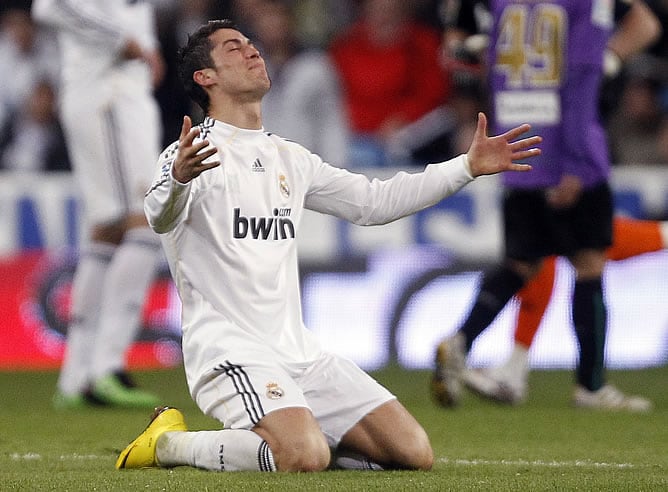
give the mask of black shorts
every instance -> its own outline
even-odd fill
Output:
[[[613,198],[611,190],[607,182],[585,190],[576,204],[568,209],[552,209],[546,202],[545,189],[511,189],[506,191],[503,204],[506,256],[516,260],[530,261],[553,255],[570,256],[583,249],[607,249],[612,243]]]

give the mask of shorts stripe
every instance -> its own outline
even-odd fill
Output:
[[[111,170],[116,186],[116,191],[121,203],[122,207],[126,212],[130,210],[130,201],[128,195],[127,184],[122,161],[121,146],[118,137],[119,136],[118,127],[113,111],[107,110],[104,114],[104,119],[106,138],[111,165]]]
[[[221,364],[214,370],[220,370],[224,371],[226,375],[230,377],[237,393],[242,399],[247,414],[254,425],[258,423],[265,414],[260,399],[243,367],[235,365],[226,360],[226,364]]]

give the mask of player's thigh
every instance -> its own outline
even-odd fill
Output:
[[[585,190],[575,208],[573,217],[574,227],[574,233],[576,237],[578,249],[589,249],[600,250],[608,248],[612,243],[614,206],[612,192],[608,183],[604,182]]]
[[[340,443],[340,448],[354,451],[369,458],[373,461],[387,467],[425,470],[430,469],[433,463],[433,452],[427,435],[424,429],[400,402],[396,400],[391,400],[371,411],[349,430],[343,437]]]
[[[113,105],[113,110],[122,138],[126,157],[132,168],[149,169],[152,178],[161,149],[162,131],[162,126],[159,108],[154,98],[149,94],[143,91],[126,91],[123,96],[115,99]]]
[[[390,392],[350,360],[335,354],[325,353],[299,380],[307,400],[331,447],[340,451],[349,451],[366,457],[387,468],[430,469],[433,459],[432,451],[426,432],[415,419],[396,399]]]
[[[394,395],[361,369],[352,361],[344,357],[334,354],[325,352],[306,372],[297,379],[303,389],[306,400],[328,441],[331,448],[336,448],[344,435],[368,414],[385,403],[395,399]]]
[[[299,386],[291,374],[281,365],[271,362],[269,356],[262,358],[240,358],[234,362],[228,361],[219,364],[196,384],[193,396],[198,405],[204,413],[220,421],[225,428],[252,430],[267,441],[280,470],[309,470],[325,468],[329,462],[329,446]]]
[[[118,193],[114,169],[118,167],[120,152],[115,138],[110,131],[108,113],[108,94],[101,89],[93,94],[83,93],[79,95],[66,94],[62,101],[61,116],[75,175],[83,201],[83,209],[91,225],[111,222],[121,217],[124,206]]]
[[[151,182],[159,153],[160,140],[160,123],[157,108],[151,99],[144,101],[138,98],[114,94],[107,88],[101,87],[90,93],[66,94],[63,99],[61,114],[75,173],[83,198],[85,213],[91,224],[104,224],[122,219],[132,214],[138,216],[143,215],[143,198]]]
[[[137,213],[143,215],[143,202],[145,194],[153,179],[160,151],[161,141],[161,124],[158,106],[153,98],[141,91],[126,94],[114,101],[113,111],[123,157],[122,168],[125,189],[128,199],[130,213]]]
[[[553,245],[549,211],[545,199],[544,190],[540,189],[525,190],[521,189],[512,189],[505,192],[503,206],[505,248],[505,255],[509,258],[526,262],[534,262],[539,259],[552,254]]]

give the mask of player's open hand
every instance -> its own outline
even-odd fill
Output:
[[[518,163],[516,161],[523,160],[540,154],[540,149],[532,147],[543,140],[539,135],[517,140],[530,129],[530,125],[524,124],[514,128],[500,135],[491,137],[487,137],[487,118],[481,111],[478,115],[477,127],[470,147],[467,156],[472,176],[488,175],[506,171],[527,171],[531,169],[531,165]]]
[[[201,133],[198,127],[193,128],[191,118],[185,115],[179,139],[179,143],[175,161],[172,167],[172,176],[178,181],[185,184],[198,176],[206,170],[211,169],[220,165],[220,161],[203,162],[216,153],[217,149],[209,143],[206,139],[194,144],[195,138]]]

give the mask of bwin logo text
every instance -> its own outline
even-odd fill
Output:
[[[274,240],[295,239],[295,228],[293,223],[289,217],[290,213],[290,209],[282,208],[283,209],[274,208],[272,217],[247,217],[240,215],[240,208],[235,208],[234,212],[233,235],[235,239],[242,239],[249,236],[254,239],[269,240]]]

